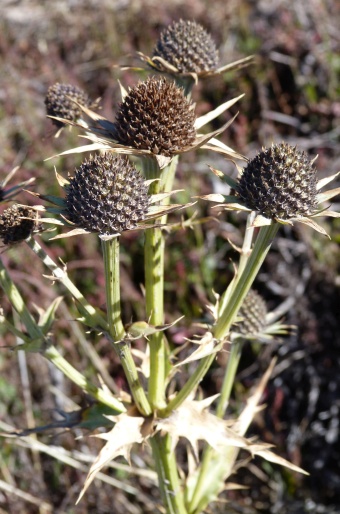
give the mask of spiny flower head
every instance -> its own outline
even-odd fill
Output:
[[[186,21],[182,20],[175,22],[167,28],[161,33],[158,41],[153,51],[153,57],[160,57],[168,63],[176,68],[179,73],[198,73],[213,70],[218,66],[218,52],[211,36],[201,25],[193,21]]]
[[[48,89],[45,99],[46,111],[48,116],[51,116],[61,118],[72,121],[78,120],[81,116],[82,111],[75,102],[85,107],[90,106],[90,99],[84,91],[77,87],[72,85],[56,83]],[[64,123],[56,119],[52,119],[53,124],[59,127],[63,127]]]
[[[5,245],[12,245],[23,241],[29,237],[37,227],[37,212],[29,207],[15,204],[4,211],[0,216],[0,238]]]
[[[248,208],[258,212],[263,216],[270,219],[280,219],[287,220],[301,216],[307,216],[313,213],[317,204],[317,185],[316,170],[312,163],[304,153],[285,143],[281,143],[264,150],[248,163],[240,178],[237,195]]]
[[[256,216],[251,225],[258,227],[272,224],[275,222],[292,225],[296,222],[302,223],[325,235],[328,235],[324,228],[315,222],[315,218],[323,216],[340,217],[340,213],[326,208],[320,208],[319,205],[340,194],[340,187],[322,192],[320,190],[335,179],[340,173],[339,172],[317,181],[317,174],[314,164],[316,157],[310,160],[304,152],[283,142],[279,144],[273,144],[270,148],[262,150],[256,157],[249,161],[246,167],[242,170],[238,167],[241,176],[236,180],[211,167],[214,174],[231,187],[231,194],[226,196],[219,194],[204,195],[200,198],[218,203],[227,210],[255,211]]]
[[[266,319],[267,311],[267,307],[265,302],[261,295],[255,290],[251,289],[248,293],[239,311],[238,316],[240,320],[235,326],[235,330],[242,335],[254,335],[263,332],[267,324]]]
[[[147,150],[156,155],[172,156],[177,152],[193,144],[196,138],[194,104],[185,98],[183,91],[172,82],[168,81],[163,78],[152,77],[145,81],[138,83],[136,87],[131,88],[121,104],[116,116],[115,128],[117,139],[120,143],[137,149]]]
[[[116,156],[110,152],[99,156],[91,157],[80,166],[66,188],[66,214],[68,219],[78,227],[90,232],[97,232],[102,236],[111,236],[136,227],[138,221],[144,218],[149,206],[148,191],[148,186],[135,167],[131,165],[125,157]]]

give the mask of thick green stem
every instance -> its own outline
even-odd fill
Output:
[[[76,384],[89,394],[100,402],[110,407],[118,412],[124,412],[126,409],[122,403],[105,390],[99,388],[90,382],[72,366],[62,356],[54,346],[50,345],[47,339],[28,310],[18,290],[12,281],[0,258],[0,284],[13,307],[18,314],[22,323],[24,324],[29,335],[32,340],[41,340],[41,350],[42,354],[67,376],[70,380]]]
[[[145,261],[145,281],[146,313],[150,324],[157,326],[164,324],[164,252],[165,244],[162,229],[156,227],[147,230],[145,234],[144,263]],[[164,334],[162,332],[158,332],[149,337],[150,355],[149,400],[153,409],[162,409],[165,405],[166,354]],[[155,194],[171,190],[178,159],[174,158],[168,166],[160,171],[156,159],[143,159],[142,163],[144,175],[148,179],[160,179],[154,181],[150,187],[150,194]],[[159,220],[162,224],[166,222],[166,216]]]
[[[176,458],[175,452],[171,449],[171,439],[169,435],[163,437],[158,433],[150,439],[153,453],[155,460],[159,483],[159,485],[164,507],[165,505],[167,514],[188,514],[184,504],[183,493],[181,487],[177,469]]]
[[[164,250],[165,246],[164,237],[161,228],[156,227],[146,231],[145,238],[144,258],[145,262],[145,277],[146,311],[149,321],[153,325],[160,325],[164,323]],[[169,435],[162,437],[159,433],[150,439],[156,466],[161,494],[167,514],[186,514],[183,496],[177,469],[175,452],[171,448],[171,439]],[[165,394],[166,362],[167,356],[163,332],[159,332],[149,337],[150,356],[149,400],[153,410],[159,410],[165,406]],[[155,160],[143,159],[142,163],[144,175],[148,179],[160,179],[151,183],[150,190],[151,194],[161,193],[172,189],[178,159],[176,156],[165,169],[160,170]],[[166,223],[166,215],[160,221],[161,225]]]
[[[147,416],[151,414],[151,409],[144,390],[140,382],[136,366],[131,353],[130,342],[124,339],[126,334],[121,318],[120,288],[119,237],[106,240],[102,240],[102,247],[104,262],[107,311],[107,317],[109,330],[109,335],[115,350],[120,359],[123,368],[133,397],[136,405],[138,409],[143,415]]]

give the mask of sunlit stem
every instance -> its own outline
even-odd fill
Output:
[[[145,281],[146,313],[150,324],[157,326],[164,324],[164,252],[165,246],[164,235],[161,228],[154,227],[146,230],[145,235],[144,260],[145,264]],[[165,406],[166,353],[165,340],[163,332],[157,332],[149,337],[150,357],[149,400],[153,409],[159,409]],[[142,163],[144,175],[148,180],[153,179],[157,179],[150,186],[150,194],[155,194],[171,190],[178,159],[175,157],[168,166],[161,170],[158,165],[156,159],[143,159]],[[163,224],[166,223],[166,216],[163,216],[159,223]]]
[[[106,295],[108,330],[110,339],[116,352],[119,357],[133,397],[138,410],[143,414],[147,416],[151,414],[151,409],[144,390],[139,379],[138,372],[131,353],[130,342],[125,339],[126,334],[121,317],[120,286],[120,273],[119,250],[119,237],[106,240],[102,240],[102,249],[104,262]]]
[[[216,409],[216,417],[223,418],[225,412],[228,405],[231,392],[233,387],[236,374],[242,351],[243,341],[237,340],[232,342],[224,377],[222,386]]]
[[[184,504],[183,493],[180,482],[177,469],[176,457],[175,453],[171,447],[171,437],[168,435],[162,436],[158,433],[153,437],[150,440],[155,461],[161,495],[167,514],[188,514]]]
[[[98,401],[110,407],[118,412],[123,412],[126,410],[123,404],[112,396],[107,390],[100,389],[89,381],[71,365],[67,361],[53,345],[51,345],[48,339],[44,334],[28,310],[23,299],[20,294],[17,288],[10,277],[0,258],[0,284],[10,302],[15,310],[18,314],[28,333],[33,343],[38,340],[41,347],[41,353],[69,378],[75,384]],[[29,352],[29,346],[24,345]]]

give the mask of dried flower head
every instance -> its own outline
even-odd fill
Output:
[[[82,111],[81,110],[77,103],[85,107],[90,105],[90,99],[84,91],[73,85],[57,83],[49,88],[45,98],[45,102],[47,115],[72,121],[78,120],[81,116]],[[62,127],[64,124],[63,122],[52,118],[52,123],[58,127]]]
[[[265,302],[261,295],[255,290],[251,289],[248,293],[239,311],[238,316],[240,320],[234,327],[237,332],[245,336],[259,334],[264,331],[267,324],[266,318],[267,314],[267,307]]]
[[[246,66],[253,60],[252,56],[247,57],[226,65],[218,67],[219,58],[218,51],[211,35],[199,24],[194,21],[182,20],[173,23],[162,31],[153,51],[152,58],[138,51],[139,58],[155,71],[172,75],[177,80],[187,88],[189,93],[195,81],[200,77],[205,77],[212,76],[236,69]]]
[[[240,170],[240,177],[237,181],[217,170],[211,168],[214,173],[224,182],[231,186],[231,194],[227,196],[216,194],[208,195],[200,198],[215,202],[224,202],[221,206],[229,210],[255,211],[257,215],[252,226],[260,226],[269,225],[275,222],[291,225],[295,222],[300,222],[311,227],[322,234],[327,235],[326,231],[313,220],[322,216],[340,217],[340,213],[317,207],[322,203],[329,200],[340,193],[340,187],[320,193],[322,188],[333,180],[340,172],[318,181],[314,164],[315,158],[311,161],[304,153],[285,143],[271,145],[269,149],[262,150],[254,159],[250,160],[244,170]]]
[[[281,143],[264,150],[248,163],[240,178],[237,195],[246,206],[253,210],[258,212],[263,216],[270,219],[279,219],[286,220],[300,216],[307,216],[313,213],[317,204],[317,188],[316,169],[305,153],[301,152],[285,143]]]
[[[232,99],[222,104],[210,112],[196,119],[194,111],[195,104],[185,97],[183,88],[178,86],[172,81],[168,81],[162,77],[152,77],[143,82],[139,83],[128,91],[121,86],[123,100],[113,122],[82,105],[82,118],[77,122],[65,119],[66,124],[79,127],[86,132],[86,137],[92,143],[63,152],[59,155],[89,151],[104,150],[113,150],[118,153],[129,155],[145,156],[156,160],[160,169],[164,168],[176,155],[193,150],[200,147],[212,150],[232,158],[244,160],[243,156],[239,154],[223,143],[214,138],[220,134],[232,123],[235,117],[231,119],[220,128],[208,134],[202,134],[196,133],[199,129],[219,116],[237,102],[243,95]]]
[[[161,32],[159,39],[153,51],[152,57],[161,57],[160,66],[163,60],[177,69],[179,73],[197,73],[204,72],[216,69],[218,62],[218,52],[215,44],[210,34],[199,24],[194,21],[185,21],[181,19]]]
[[[4,211],[0,216],[0,237],[5,245],[12,245],[23,241],[29,237],[38,226],[37,221],[37,212],[29,207],[15,204]]]
[[[144,82],[140,82],[137,86],[131,89],[121,104],[116,116],[115,124],[117,139],[120,143],[137,149],[147,150],[157,155],[171,156],[194,143],[196,136],[194,106],[192,102],[186,99],[182,90],[173,83],[161,78],[152,77]]]
[[[103,236],[111,236],[136,227],[138,221],[144,218],[149,206],[148,191],[148,186],[135,167],[130,164],[126,158],[116,156],[111,153],[99,156],[91,157],[78,168],[66,189],[66,203],[67,217],[72,223],[89,232],[97,232]]]

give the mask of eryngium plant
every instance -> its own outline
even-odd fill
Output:
[[[196,139],[194,104],[184,96],[183,90],[173,83],[162,78],[151,77],[144,82],[140,82],[136,87],[130,89],[116,114],[115,129],[118,143],[138,149],[147,150],[157,155],[163,155],[169,157],[192,145]]]
[[[219,58],[215,43],[209,33],[199,24],[194,21],[185,21],[181,19],[168,27],[162,31],[153,51],[152,56],[161,58],[158,62],[161,69],[163,60],[178,70],[179,73],[198,73],[213,70],[217,67]],[[163,72],[167,69],[163,67]]]
[[[38,228],[37,217],[37,212],[32,208],[21,205],[14,204],[14,205],[6,209],[0,216],[0,237],[4,245],[12,245],[21,242],[26,239]]]
[[[65,124],[61,121],[53,118],[61,118],[72,121],[78,120],[81,116],[81,110],[79,105],[86,107],[90,105],[90,100],[87,94],[81,89],[74,85],[57,83],[49,87],[45,98],[46,114],[52,117],[52,123],[60,128]]]
[[[103,236],[109,236],[136,228],[138,221],[144,219],[149,206],[148,185],[135,167],[130,164],[126,158],[118,157],[111,153],[92,157],[80,166],[66,188],[66,200],[67,218],[78,227],[90,232],[96,232]]]

